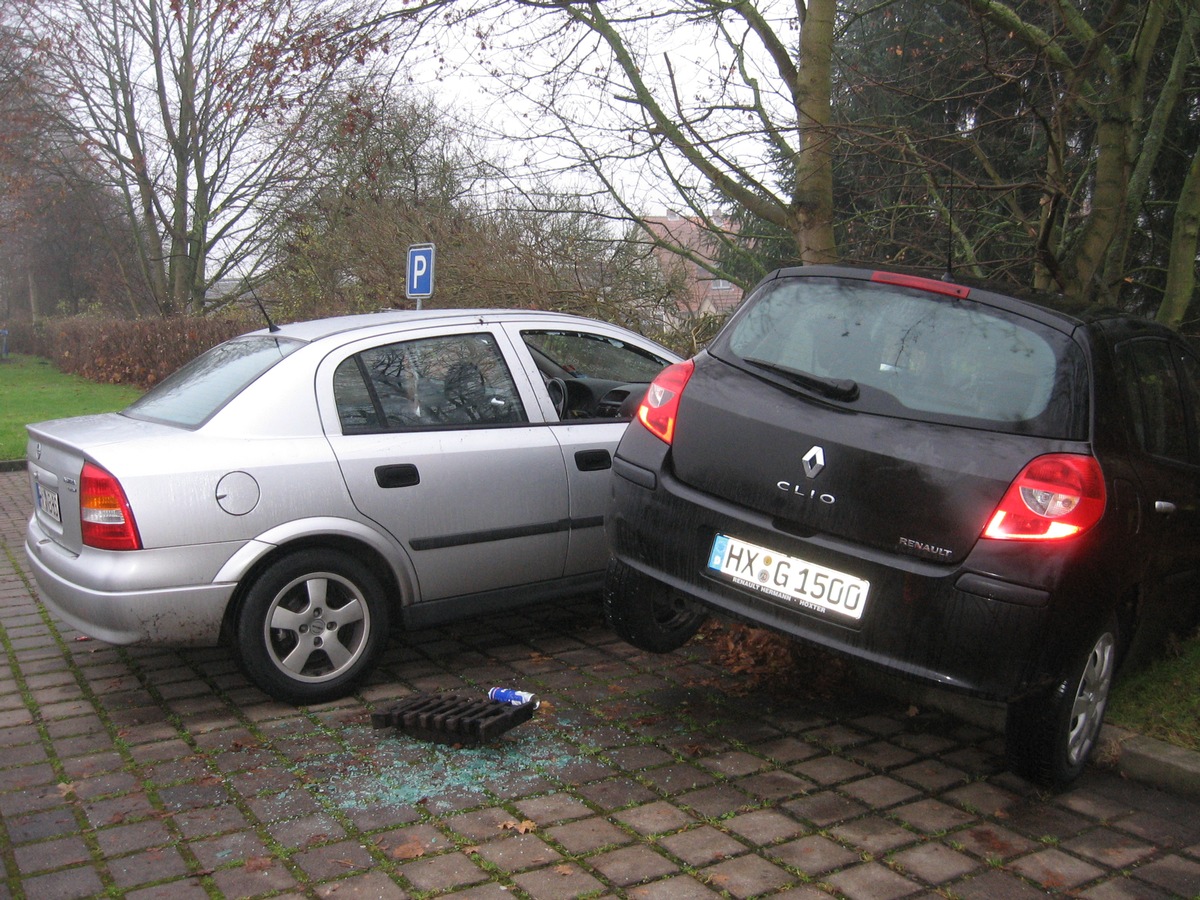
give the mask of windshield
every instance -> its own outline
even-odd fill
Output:
[[[300,342],[269,336],[251,336],[231,340],[211,349],[184,366],[123,411],[128,416],[192,428],[203,424],[233,397],[275,364],[301,346]]]
[[[804,277],[774,281],[751,300],[714,347],[713,353],[756,373],[867,412],[928,420],[956,421],[1004,431],[1068,438],[1082,438],[1086,425],[1086,378],[1081,349],[1064,334],[1031,321],[975,302],[915,290],[848,279]]]

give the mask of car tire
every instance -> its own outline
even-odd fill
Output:
[[[604,610],[610,626],[619,637],[639,649],[657,653],[669,652],[683,645],[692,637],[708,617],[705,613],[662,583],[643,575],[620,561],[611,560],[607,569],[603,597]]]
[[[389,628],[389,610],[382,584],[369,569],[349,554],[327,548],[294,552],[272,563],[254,579],[237,613],[234,634],[235,653],[244,672],[262,690],[275,699],[300,706],[330,701],[351,693],[372,668],[386,645]]]
[[[1063,788],[1081,774],[1097,744],[1118,657],[1118,630],[1116,620],[1112,619],[1088,642],[1086,651],[1078,654],[1060,681],[1048,692],[1008,705],[1006,730],[1006,751],[1010,768],[1044,787]]]

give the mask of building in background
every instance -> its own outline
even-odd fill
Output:
[[[700,220],[685,217],[671,211],[665,216],[646,217],[645,223],[654,240],[653,254],[663,272],[669,280],[679,280],[684,286],[677,303],[678,321],[692,321],[709,316],[723,317],[737,306],[743,295],[742,289],[729,281],[715,277],[706,265],[714,262],[719,252],[718,238],[700,224]]]

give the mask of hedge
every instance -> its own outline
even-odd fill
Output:
[[[149,388],[204,351],[231,337],[261,327],[261,322],[248,317],[198,318],[194,317],[130,320],[88,316],[43,319],[35,324],[20,321],[9,326],[9,352],[27,354],[49,359],[62,371],[79,375],[97,382],[134,385],[143,389]]]

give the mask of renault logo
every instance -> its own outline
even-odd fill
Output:
[[[814,478],[823,470],[825,463],[823,449],[819,446],[814,446],[801,458],[806,476],[810,479]]]

